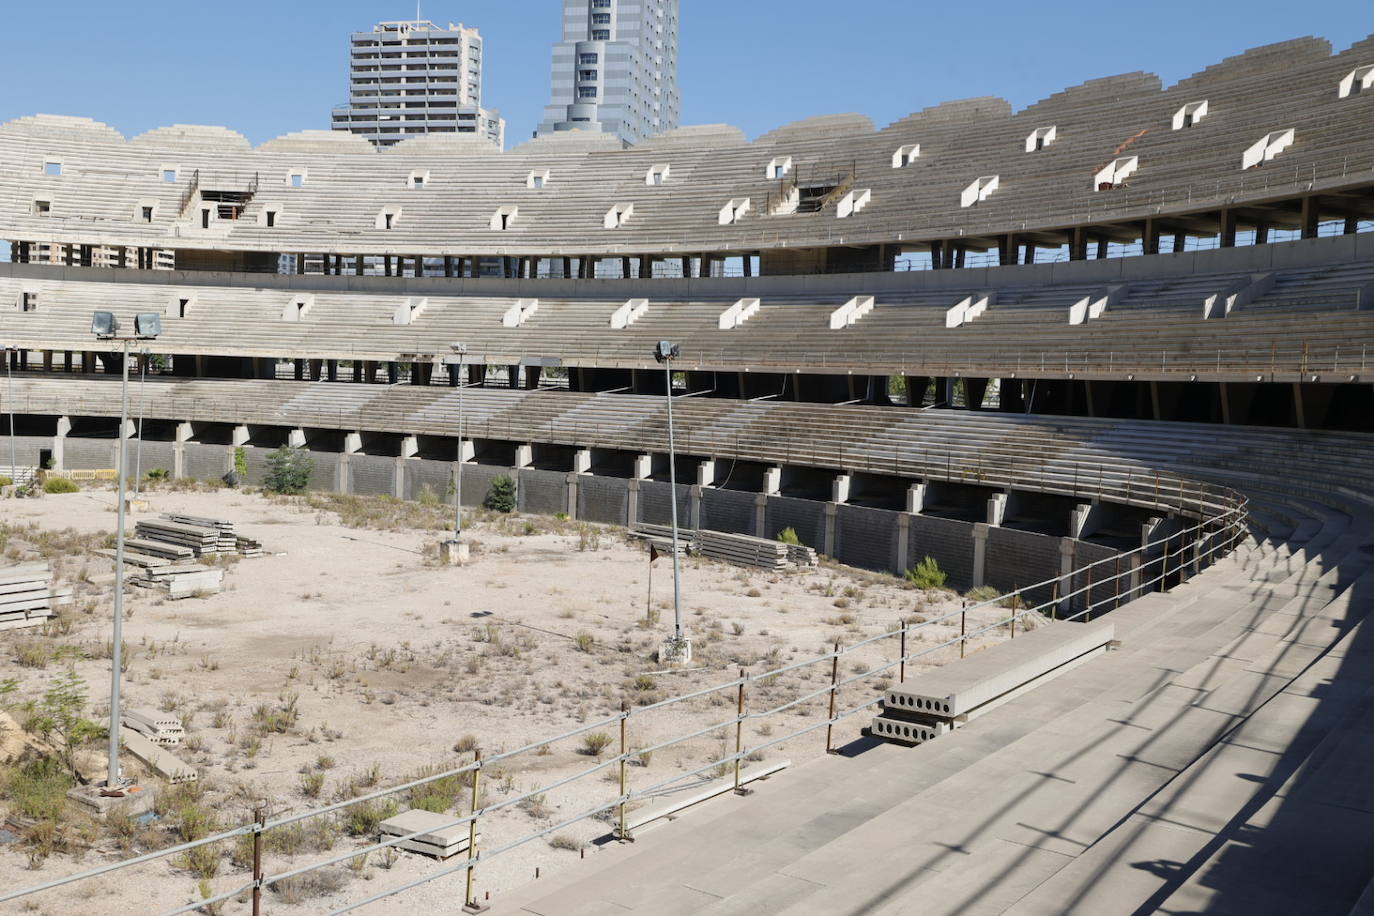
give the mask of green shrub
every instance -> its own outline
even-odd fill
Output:
[[[939,568],[938,564],[934,558],[927,556],[913,569],[909,569],[905,573],[906,580],[919,589],[928,589],[943,588],[947,578],[947,574]]]
[[[74,779],[58,757],[42,757],[10,772],[3,785],[5,796],[15,812],[23,816],[37,820],[59,820],[65,806],[67,791],[74,785]]]
[[[249,470],[246,451],[243,447],[236,447],[234,450],[233,463],[233,471],[238,474],[241,479],[246,478]]]
[[[13,480],[11,477],[0,475],[0,487],[9,486],[13,484]]]
[[[970,601],[976,603],[983,603],[995,600],[1001,597],[1001,592],[997,589],[991,586],[983,585],[970,590],[966,592],[964,597]]]
[[[612,736],[605,732],[594,732],[583,735],[583,747],[587,754],[594,757],[599,757],[612,742]]]
[[[62,494],[79,492],[80,488],[75,482],[67,478],[61,477],[50,477],[43,483],[43,489],[45,493],[52,494]]]
[[[794,528],[788,527],[782,530],[777,536],[777,540],[783,544],[795,546],[803,546]]]
[[[147,472],[146,478],[151,481],[159,481],[168,479],[170,476],[170,470],[163,468],[154,468]]]
[[[390,799],[383,801],[374,800],[353,805],[347,808],[343,816],[344,827],[351,836],[368,836],[376,833],[380,823],[396,815],[399,809],[395,801]]]
[[[502,475],[494,478],[482,505],[488,510],[508,514],[515,511],[517,504],[516,483],[509,475]]]
[[[269,491],[281,494],[300,494],[307,489],[313,469],[313,461],[306,450],[289,446],[283,446],[268,456],[268,471],[264,478],[264,487]]]

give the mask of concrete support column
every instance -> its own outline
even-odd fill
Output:
[[[837,506],[827,503],[824,508],[824,530],[822,546],[822,553],[827,556],[834,557],[835,542]]]
[[[327,380],[331,382],[337,382],[339,373],[339,361],[336,359],[329,359],[326,364]]]
[[[191,422],[180,422],[175,426],[173,446],[173,466],[171,470],[173,480],[185,477],[185,444],[192,438],[193,432]],[[59,421],[59,432],[61,429],[61,421]],[[54,448],[54,457],[57,453]]]
[[[1237,220],[1235,211],[1230,208],[1223,208],[1220,213],[1220,247],[1225,248],[1235,247],[1237,230]]]
[[[580,449],[574,452],[572,473],[577,474],[589,474],[591,470],[592,457],[590,449]]]
[[[702,488],[699,486],[691,486],[689,490],[688,513],[688,525],[693,530],[699,530],[701,526]]]
[[[897,532],[895,554],[891,568],[895,575],[902,575],[907,567],[907,559],[910,554],[910,525],[911,521],[909,515],[899,515],[896,522]]]
[[[528,443],[516,445],[514,466],[517,470],[530,467],[532,463],[532,445]]]
[[[1298,382],[1293,382],[1292,386],[1294,413],[1294,419],[1296,427],[1300,429],[1307,429],[1307,420],[1302,385]]]
[[[971,587],[976,588],[981,587],[985,582],[987,542],[989,526],[985,524],[975,524],[973,532],[973,557]]]
[[[306,444],[306,437],[303,429],[297,428],[289,431],[288,435],[287,446],[294,448],[304,448]]]
[[[852,476],[848,474],[841,474],[835,476],[832,482],[831,502],[838,504],[846,504],[849,500]]]
[[[399,500],[404,499],[405,491],[407,460],[402,457],[397,457],[394,464],[393,483],[393,488],[392,493],[393,497]]]
[[[400,449],[400,457],[406,459],[414,458],[418,453],[418,439],[415,435],[404,436],[401,442]]]
[[[1155,255],[1159,253],[1160,243],[1160,232],[1158,222],[1154,217],[1145,219],[1142,231],[1142,241],[1143,253],[1147,255]]]
[[[1060,616],[1065,616],[1069,613],[1072,606],[1071,601],[1067,596],[1073,589],[1071,573],[1074,567],[1075,541],[1070,538],[1061,538],[1060,543],[1061,558],[1058,611]]]
[[[630,480],[627,485],[627,513],[626,526],[633,527],[638,524],[639,520],[640,481],[636,480]]]
[[[565,490],[566,495],[565,512],[570,519],[575,521],[578,517],[579,489],[579,475],[575,472],[566,475]]]
[[[1306,239],[1317,238],[1320,210],[1319,200],[1315,195],[1302,198],[1300,219],[1301,225],[1301,238]]]
[[[635,480],[644,480],[650,478],[652,471],[652,456],[648,454],[641,454],[634,457],[633,474]]]
[[[241,447],[246,446],[249,440],[249,428],[245,425],[237,425],[232,432],[231,444],[235,447]]]
[[[705,459],[698,465],[696,486],[700,488],[708,488],[713,486],[716,478],[716,463],[714,459]]]
[[[466,464],[471,464],[475,463],[475,442],[470,439],[465,439],[460,442],[458,452],[458,456],[457,460]]]
[[[57,419],[56,431],[52,443],[52,456],[55,469],[65,469],[64,456],[65,439],[70,433],[72,427],[69,417],[62,416]]]
[[[923,483],[913,483],[908,488],[906,496],[906,512],[913,515],[920,514],[924,509],[926,493],[926,485]]]
[[[336,473],[336,490],[340,493],[346,494],[351,492],[351,456],[359,452],[361,448],[361,434],[357,432],[345,433],[343,450],[339,458]]]
[[[1142,563],[1141,556],[1137,553],[1133,553],[1129,558],[1129,591],[1126,600],[1134,600],[1141,597],[1142,577]]]
[[[991,495],[987,502],[987,525],[994,527],[1001,527],[1005,516],[1008,497],[1004,492]]]
[[[768,500],[767,494],[756,494],[755,499],[755,508],[754,529],[752,533],[755,537],[764,538],[768,537],[766,530],[766,511]]]
[[[774,466],[765,468],[763,482],[763,494],[769,496],[779,495],[781,482],[782,470],[781,466]]]

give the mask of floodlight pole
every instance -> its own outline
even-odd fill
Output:
[[[18,348],[11,345],[5,347],[3,351],[6,365],[7,379],[7,392],[6,399],[9,416],[9,437],[12,483],[17,484],[16,441],[14,400],[13,393],[13,362],[19,352]]]
[[[137,429],[137,439],[134,484],[134,498],[138,499],[139,495],[141,476],[142,430],[144,422],[144,413],[146,402],[145,388],[148,351],[145,347],[140,353],[139,407]]]
[[[674,605],[675,619],[674,640],[680,646],[683,638],[681,603],[679,545],[679,526],[677,506],[676,473],[674,425],[672,407],[673,400],[671,358],[667,356],[664,360],[666,391],[669,455],[670,497],[672,536],[672,556],[674,587]]]
[[[455,512],[455,521],[454,538],[455,542],[461,542],[462,534],[462,507],[461,498],[463,465],[465,461],[464,434],[464,399],[463,358],[467,350],[466,345],[461,343],[455,343],[450,346],[457,357],[456,367],[458,387],[458,460],[455,475],[455,492],[454,496]]]
[[[119,447],[118,461],[117,508],[114,614],[111,659],[112,669],[109,738],[109,755],[106,788],[113,791],[122,785],[119,762],[121,711],[120,695],[122,660],[122,632],[124,587],[125,515],[125,477],[127,461],[128,383],[129,377],[128,366],[131,338],[123,338],[121,415],[118,433]]]

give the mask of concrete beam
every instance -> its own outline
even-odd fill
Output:
[[[652,476],[652,456],[648,454],[641,454],[634,457],[633,474],[634,479],[639,480],[645,480]]]
[[[404,436],[401,442],[400,449],[400,457],[405,459],[414,458],[418,453],[418,439],[415,435]]]
[[[343,453],[346,455],[357,454],[361,449],[361,432],[354,431],[346,433],[344,438]]]
[[[782,468],[779,466],[772,466],[765,469],[763,479],[763,494],[770,496],[779,495],[782,475]]]
[[[515,451],[514,466],[517,470],[530,467],[532,463],[532,445],[527,443],[517,445]]]
[[[247,425],[239,425],[234,428],[232,435],[231,443],[235,447],[239,447],[246,446],[249,441],[249,431]]]
[[[971,579],[971,587],[976,588],[981,587],[985,582],[987,544],[989,528],[988,524],[975,523],[973,530],[973,565]]]
[[[716,478],[716,463],[714,459],[705,459],[699,465],[697,469],[697,477],[696,486],[706,488],[712,487]]]
[[[909,486],[906,496],[906,512],[913,515],[920,514],[924,509],[926,497],[926,485],[923,483],[914,483]]]
[[[989,497],[987,504],[987,525],[1000,528],[1005,518],[1008,496],[1004,493],[997,493]]]
[[[841,474],[835,476],[832,482],[831,497],[831,501],[837,504],[844,504],[849,501],[852,478],[849,474]]]
[[[303,429],[298,428],[288,431],[287,445],[293,448],[304,448],[306,444],[306,437]]]
[[[573,473],[578,474],[589,474],[591,471],[592,457],[590,449],[578,449],[573,456]]]

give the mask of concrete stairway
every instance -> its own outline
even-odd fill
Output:
[[[1153,595],[1113,613],[1124,647],[1016,700],[957,732],[911,750],[856,741],[843,757],[822,758],[762,785],[752,799],[723,799],[553,878],[504,896],[493,912],[569,916],[596,913],[1126,913],[1130,912],[1349,913],[1374,873],[1374,791],[1360,774],[1370,758],[1369,724],[1374,721],[1374,649],[1361,622],[1374,601],[1374,513],[1365,505],[1255,491],[1251,497],[1277,527],[1169,595]]]

